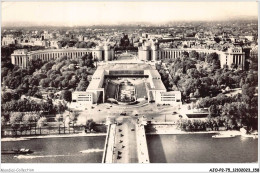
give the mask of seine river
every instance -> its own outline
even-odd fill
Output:
[[[225,138],[219,139],[212,138],[212,134],[189,134],[185,135],[147,135],[148,150],[150,158],[150,162],[155,163],[248,163],[257,162],[258,158],[258,140],[251,138],[247,138],[239,136],[232,138]]]
[[[34,153],[27,155],[17,155],[19,156],[11,155],[2,155],[2,163],[62,163],[101,163],[102,161],[103,150],[105,141],[105,136],[88,136],[86,137],[77,137],[55,138],[43,138],[33,139],[22,141],[2,142],[2,149],[27,148],[31,149]]]
[[[147,135],[147,140],[150,159],[151,163],[240,163],[257,162],[258,144],[257,139],[240,137],[221,139],[217,139],[211,138],[212,134],[189,134],[185,135]],[[104,144],[105,140],[105,136],[89,136],[87,137],[78,137],[56,138],[44,138],[32,139],[24,141],[20,141],[2,142],[2,149],[29,148],[35,152],[28,155],[2,155],[2,163],[79,163],[101,163],[102,159]]]

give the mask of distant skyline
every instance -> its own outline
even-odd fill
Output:
[[[24,25],[26,26],[30,25],[39,26],[49,25],[56,26],[78,26],[101,25],[132,24],[144,22],[154,24],[163,24],[168,22],[187,21],[207,21],[252,18],[257,18],[258,14],[258,7],[257,2],[2,2],[2,26],[18,25],[20,26]]]

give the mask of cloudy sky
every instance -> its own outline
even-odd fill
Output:
[[[65,25],[69,26],[80,25],[107,24],[129,23],[136,22],[141,22],[162,23],[171,21],[194,20],[204,20],[208,21],[213,20],[226,20],[230,18],[253,17],[257,17],[258,13],[257,8],[257,2],[251,2],[249,2],[2,2],[2,25],[13,23],[43,25]]]

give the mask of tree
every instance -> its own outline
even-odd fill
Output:
[[[40,128],[40,135],[41,133],[41,129],[47,121],[46,117],[40,117],[40,118],[37,122],[37,127]]]
[[[31,114],[25,114],[22,119],[22,121],[26,128],[26,131],[29,127],[30,133],[31,136],[31,124],[33,120],[33,118]]]
[[[30,121],[34,122],[35,128],[35,134],[36,136],[36,132],[37,122],[40,117],[39,114],[35,113],[31,114],[31,116]]]
[[[46,88],[44,87],[48,87],[51,81],[49,80],[51,79],[45,78],[46,79],[41,79],[40,83],[38,84],[42,86],[40,87]]]
[[[199,89],[196,89],[195,93],[194,91],[194,96],[195,98],[199,98],[200,97],[200,93]]]
[[[69,114],[69,118],[71,123],[72,121],[73,129],[73,133],[75,133],[74,125],[76,121],[79,114],[78,112],[74,111],[73,112]]]
[[[78,91],[86,91],[87,87],[88,87],[89,83],[86,79],[81,79],[76,89]]]
[[[211,105],[209,108],[209,116],[211,117],[215,117],[219,116],[219,112],[216,105]]]
[[[185,59],[189,57],[189,53],[185,51],[183,53],[182,51],[181,57],[183,57]]]
[[[69,81],[66,79],[65,79],[61,82],[62,88],[67,88],[69,84]]]
[[[199,53],[194,50],[193,50],[189,53],[189,57],[192,58],[196,59],[196,61],[199,57]]]
[[[206,57],[206,61],[209,63],[213,63],[213,60],[219,60],[218,55],[218,54],[214,52],[215,53],[211,53]]]
[[[212,63],[213,63],[213,69],[216,70],[216,69],[220,69],[220,60],[217,59],[217,60],[214,59]]]
[[[234,63],[233,63],[230,65],[231,69],[236,69],[238,66]]]
[[[89,119],[88,121],[87,119],[86,125],[86,129],[90,130],[89,131],[93,130],[93,129],[95,125],[95,121],[94,123],[93,119]]]
[[[17,131],[21,126],[22,119],[23,117],[23,113],[19,112],[14,112],[16,113],[12,113],[10,117],[10,122],[11,126],[17,136]]]
[[[93,42],[89,42],[91,41],[87,42],[86,48],[91,48],[96,46],[97,45]]]
[[[7,121],[5,117],[3,116],[1,116],[1,124],[2,130],[3,128],[6,124]]]
[[[82,43],[79,43],[78,48],[86,48],[87,46],[88,45],[84,42],[80,42]]]
[[[4,92],[2,95],[2,103],[8,102],[11,101],[12,97],[12,94],[9,92]]]
[[[48,97],[51,99],[55,98],[54,97],[54,93],[50,92],[49,94],[48,92]]]
[[[87,58],[87,54],[85,54],[81,57],[82,63],[83,61],[82,66],[85,66],[86,63],[85,62]]]
[[[97,69],[97,64],[99,60],[97,59],[99,58],[94,58],[94,61],[96,65],[95,66]]]
[[[253,98],[255,93],[255,87],[250,87],[250,85],[248,84],[244,84],[242,87],[242,95],[243,101],[244,101],[249,104],[251,104],[251,98]]]
[[[190,78],[199,78],[200,76],[200,75],[197,69],[193,68],[189,69],[188,68],[187,73]]]
[[[72,92],[68,90],[65,90],[61,92],[61,98],[69,102],[73,101],[72,100]]]
[[[63,122],[63,118],[62,114],[56,114],[55,120],[57,121],[59,126],[58,125],[59,129],[59,135],[60,133],[60,123]]]
[[[94,61],[91,59],[87,59],[86,62],[86,66],[89,67],[93,68],[94,66]]]

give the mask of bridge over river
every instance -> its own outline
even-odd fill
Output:
[[[146,139],[144,125],[146,124],[135,117],[119,117],[112,120],[107,120],[107,127],[108,125],[107,135],[105,143],[103,156],[102,163],[149,163],[149,156],[148,152]]]

